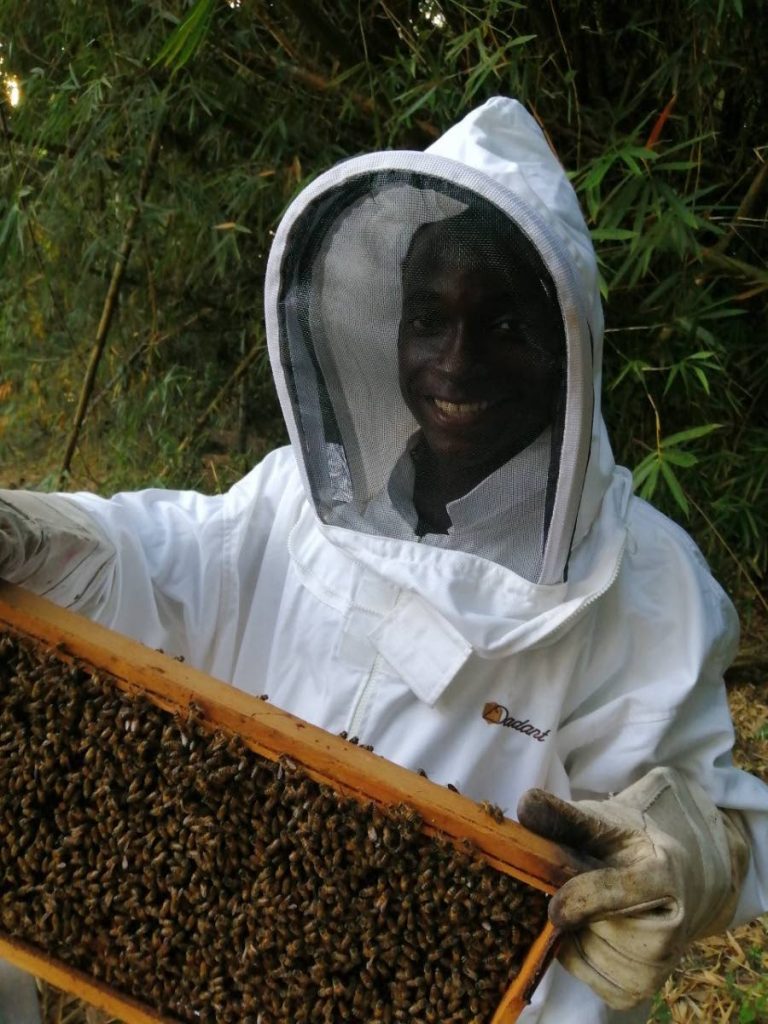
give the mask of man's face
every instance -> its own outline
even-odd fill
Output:
[[[427,444],[437,457],[448,457],[463,465],[474,462],[492,471],[531,443],[552,421],[562,378],[562,345],[559,313],[548,304],[539,282],[529,272],[514,284],[509,274],[494,266],[461,268],[454,259],[435,259],[433,245],[421,255],[417,244],[403,276],[404,298],[398,345],[399,380],[403,398],[421,428]]]

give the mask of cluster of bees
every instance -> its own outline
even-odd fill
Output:
[[[342,797],[286,761],[270,762],[248,749],[239,738],[206,730],[194,713],[182,719],[117,689],[109,679],[66,664],[22,637],[0,637],[0,932],[21,939],[165,1015],[192,1024],[338,1024],[342,1021],[486,1024],[546,918],[546,897],[443,840],[423,835],[418,815],[405,806],[386,810]]]

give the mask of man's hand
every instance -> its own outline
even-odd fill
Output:
[[[726,929],[732,917],[749,860],[749,850],[737,815],[719,810],[699,786],[671,768],[657,768],[621,793],[603,801],[567,802],[536,788],[523,794],[518,809],[519,822],[536,833],[599,858],[607,867],[580,875],[567,882],[550,901],[549,915],[553,924],[567,932],[558,958],[569,971],[592,988],[610,1006],[626,1010],[654,993],[666,978],[685,948],[695,939]]]

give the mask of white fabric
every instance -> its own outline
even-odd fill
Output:
[[[738,629],[733,609],[686,533],[631,494],[631,477],[613,465],[598,412],[584,494],[563,490],[563,501],[578,506],[578,531],[566,583],[537,585],[480,556],[321,524],[306,496],[304,470],[290,447],[274,452],[224,496],[153,490],[103,499],[84,493],[67,499],[93,519],[95,541],[83,537],[81,549],[95,554],[78,562],[67,591],[48,591],[56,598],[253,694],[267,693],[274,703],[328,730],[356,735],[383,756],[458,788],[472,799],[493,801],[511,815],[523,791],[537,785],[565,799],[598,798],[625,788],[657,765],[677,767],[696,778],[717,806],[742,810],[752,834],[753,855],[736,919],[750,919],[768,906],[768,788],[730,763],[733,736],[721,672],[734,655]],[[547,974],[520,1024],[603,1024],[644,1020],[643,1011],[611,1012],[591,991],[555,964]],[[518,104],[497,99],[469,116],[468,127],[511,121],[510,146],[536,149],[541,133]],[[555,161],[541,176],[560,175],[559,185],[542,194],[547,218],[569,220],[570,186]],[[585,296],[596,352],[600,335],[596,294]],[[588,280],[574,259],[568,286]],[[290,417],[284,372],[278,365],[275,373]],[[98,538],[107,538],[113,554],[105,567]],[[268,297],[268,330],[274,330],[273,295]],[[12,507],[20,496],[6,491],[0,497]],[[289,417],[289,430],[300,446],[296,423]]]
[[[474,165],[464,164],[446,154],[399,151],[377,153],[347,160],[314,180],[291,204],[275,235],[268,261],[265,288],[267,338],[276,387],[307,494],[312,494],[312,481],[326,483],[317,467],[322,464],[330,477],[333,468],[321,434],[322,416],[317,395],[301,388],[305,377],[316,372],[305,352],[300,372],[295,371],[301,357],[295,343],[302,332],[296,325],[286,338],[283,327],[297,313],[290,302],[284,301],[285,279],[289,276],[295,239],[306,227],[302,217],[335,190],[371,174],[402,170],[414,176],[429,175],[465,189],[490,202],[511,219],[535,245],[556,286],[566,337],[566,395],[560,463],[550,525],[538,581],[547,584],[558,583],[570,569],[569,558],[573,540],[581,539],[597,511],[614,463],[596,399],[603,323],[598,292],[585,294],[567,244],[554,226],[558,212],[546,213],[543,205],[530,202],[530,189],[514,176],[503,185],[490,174],[499,158],[480,144],[473,149]],[[360,358],[353,340],[342,335],[336,347],[345,357],[343,366],[367,369],[371,361],[375,373],[360,372],[349,384],[349,395],[339,386],[331,387],[345,447],[352,449],[348,435],[353,431],[362,449],[401,453],[416,424],[411,415],[402,413],[403,401],[398,388],[392,386],[396,365],[393,350],[401,302],[397,292],[380,321],[389,331],[385,374],[368,329],[361,347],[369,359]],[[517,123],[517,129],[506,141],[516,150],[542,135],[537,124],[516,101],[499,99],[490,101],[460,122],[468,132],[482,124],[487,132],[508,121]],[[349,458],[353,492],[369,500],[382,489],[390,472],[373,482]],[[335,509],[331,523],[363,530],[352,509]],[[578,202],[561,168],[560,193],[571,192],[570,212],[578,211]],[[326,382],[334,383],[328,357],[318,356]],[[581,235],[589,246],[589,231],[581,217]],[[349,406],[364,409],[360,417],[349,416]]]
[[[34,978],[7,962],[0,959],[0,1024],[41,1024],[41,1016],[36,984]]]
[[[478,168],[523,200],[549,225],[565,247],[580,285],[591,333],[595,399],[588,481],[581,502],[574,540],[580,541],[594,517],[613,465],[612,453],[600,411],[600,392],[602,365],[603,313],[599,290],[596,255],[577,198],[568,178],[539,126],[520,103],[503,97],[494,97],[446,132],[427,151]]]
[[[541,464],[549,462],[552,440],[549,427],[535,441],[464,495],[448,503],[446,507],[451,523],[446,534],[426,534],[421,541],[445,549],[465,551],[471,546],[472,552],[529,578],[525,570],[533,552],[540,554],[543,549],[543,526],[539,510],[545,501],[546,479],[536,481],[536,471]],[[410,541],[417,540],[418,515],[413,503],[415,472],[412,455],[412,440],[395,466],[387,485],[365,509],[364,516],[368,524],[386,523],[389,536]]]

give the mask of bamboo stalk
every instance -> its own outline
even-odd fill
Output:
[[[760,284],[768,284],[768,272],[764,269],[726,255],[713,249],[706,249],[701,252],[701,257],[704,262],[729,272],[735,276],[743,277]]]
[[[136,204],[127,221],[104,303],[94,342],[81,388],[78,405],[60,470],[60,480],[68,473],[88,406],[116,307],[120,289],[133,246],[135,234],[141,212],[141,205],[147,193],[158,156],[160,140],[160,125],[159,120],[149,141],[146,160],[139,183]]]
[[[182,453],[198,435],[213,414],[220,403],[230,390],[242,379],[247,371],[264,347],[263,339],[261,337],[241,359],[233,372],[195,422],[191,430],[178,445],[177,452]]]
[[[765,184],[768,179],[768,161],[764,161],[760,166],[741,202],[727,230],[719,240],[708,250],[709,254],[715,254],[724,255],[730,243],[737,234],[740,222],[750,215]]]
[[[105,399],[111,392],[123,374],[146,352],[150,349],[154,350],[168,340],[177,336],[198,321],[209,310],[203,309],[189,316],[182,322],[159,334],[152,332],[127,357],[115,375],[108,381],[101,388],[90,401],[84,421],[95,406]]]

